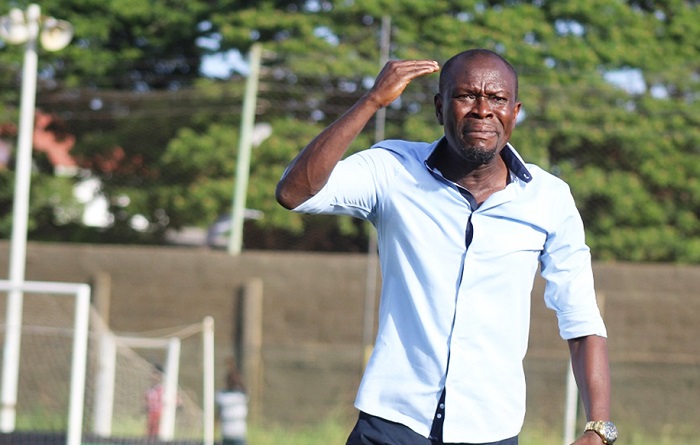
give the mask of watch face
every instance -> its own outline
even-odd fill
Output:
[[[602,429],[603,434],[607,442],[611,444],[617,439],[618,434],[616,426],[611,422],[605,422]]]

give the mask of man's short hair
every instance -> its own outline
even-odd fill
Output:
[[[481,57],[492,57],[501,61],[511,73],[515,82],[515,101],[518,97],[518,74],[511,64],[501,55],[493,51],[486,49],[477,48],[464,51],[457,54],[452,57],[444,64],[439,76],[439,91],[441,94],[444,90],[447,77],[451,70],[453,65],[458,61],[464,60],[467,61]]]

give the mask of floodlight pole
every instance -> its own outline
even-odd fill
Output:
[[[231,228],[228,247],[228,252],[234,256],[240,254],[242,249],[243,226],[244,220],[249,174],[251,151],[253,143],[252,139],[254,126],[257,97],[258,82],[262,53],[262,45],[254,42],[250,50],[250,71],[247,79],[240,130],[234,194],[232,207]]]
[[[5,342],[3,352],[2,388],[0,396],[0,432],[12,432],[15,428],[22,318],[23,294],[20,286],[25,280],[27,234],[32,160],[32,147],[34,127],[38,63],[37,40],[40,39],[44,48],[50,51],[56,51],[65,47],[70,41],[73,34],[71,25],[67,22],[50,17],[42,19],[40,5],[30,3],[25,12],[13,7],[9,15],[0,17],[0,34],[9,44],[25,44],[23,64],[20,106],[20,116],[16,157],[15,182],[10,256],[9,280],[14,286],[8,293],[8,301],[6,311]]]
[[[367,258],[365,301],[363,327],[363,367],[366,367],[373,349],[374,337],[374,331],[376,304],[376,294],[378,269],[377,236],[376,229],[371,226],[369,236]],[[379,60],[380,70],[387,62],[389,57],[391,38],[391,16],[383,16],[381,24],[380,56]],[[375,143],[385,139],[386,108],[380,108],[375,115]]]
[[[25,280],[26,251],[33,138],[38,60],[36,44],[39,29],[40,7],[33,3],[26,10],[26,21],[28,38],[25,44],[21,93],[20,115],[16,161],[15,182],[9,275],[11,284],[19,286]],[[18,377],[19,369],[19,352],[21,337],[23,294],[19,287],[14,287],[8,294],[8,300],[6,312],[6,324],[5,343],[3,357],[2,393],[0,397],[0,432],[13,432],[15,427]]]

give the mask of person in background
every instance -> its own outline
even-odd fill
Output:
[[[222,437],[222,445],[245,445],[247,434],[248,396],[239,371],[232,360],[229,360],[228,369],[225,380],[225,388],[217,393],[215,398],[218,411],[218,416],[220,424],[220,429]]]
[[[528,345],[532,286],[537,270],[546,281],[545,303],[557,313],[560,337],[568,341],[574,373],[588,420],[575,445],[613,444],[618,434],[610,419],[610,380],[605,326],[596,302],[590,252],[585,240],[583,224],[567,183],[533,164],[526,163],[510,141],[520,110],[517,72],[501,55],[486,49],[473,49],[456,54],[441,67],[433,60],[393,60],[384,66],[371,89],[297,155],[281,178],[276,191],[277,201],[287,209],[310,214],[345,214],[369,221],[377,228],[382,284],[377,337],[355,401],[360,416],[346,443],[352,445],[516,444],[525,416],[525,378],[522,364]],[[444,135],[434,142],[387,140],[344,158],[347,149],[378,110],[393,103],[414,79],[441,71],[433,110]]]
[[[147,434],[149,438],[157,438],[159,434],[159,425],[163,407],[164,387],[162,383],[162,378],[163,370],[161,366],[157,364],[153,368],[151,377],[152,381],[151,385],[147,390],[145,396],[145,406],[147,414]]]

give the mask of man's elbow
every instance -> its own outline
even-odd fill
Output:
[[[298,190],[291,186],[283,180],[278,183],[276,188],[275,195],[277,202],[283,207],[289,210],[291,210],[297,207],[310,198],[310,195],[300,193]]]
[[[275,197],[278,203],[283,207],[290,210],[297,206],[295,206],[291,199],[290,194],[286,187],[280,181],[277,185],[275,192]]]

